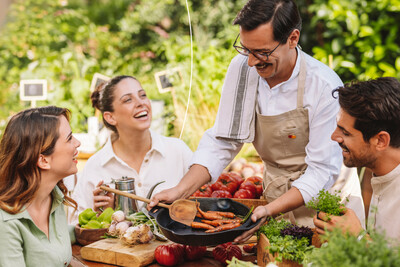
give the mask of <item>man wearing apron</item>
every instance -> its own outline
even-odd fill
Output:
[[[289,190],[293,181],[299,178],[305,171],[307,167],[305,160],[306,155],[305,148],[309,139],[309,123],[308,110],[303,107],[303,98],[305,86],[306,74],[306,65],[304,56],[301,53],[301,63],[298,80],[296,109],[274,116],[261,115],[257,107],[255,124],[256,128],[253,144],[264,164],[264,197],[270,202],[275,200]],[[311,225],[311,212],[303,206],[295,210],[288,213],[289,219],[294,223],[296,222],[302,225]]]
[[[302,52],[297,46],[300,36],[301,20],[296,4],[291,0],[250,0],[238,14],[234,22],[242,27],[233,47],[241,54],[233,59],[228,69],[225,80],[218,113],[214,127],[205,132],[193,157],[191,168],[176,187],[159,193],[152,198],[151,207],[160,201],[171,202],[176,199],[188,197],[198,188],[206,182],[214,182],[222,171],[237,154],[244,143],[252,142],[264,163],[264,197],[269,201],[267,205],[256,208],[252,217],[253,221],[261,217],[264,222],[267,216],[276,216],[286,212],[289,219],[303,225],[312,226],[312,213],[303,206],[322,189],[329,189],[338,177],[342,163],[341,148],[329,139],[336,126],[336,115],[339,109],[338,101],[331,96],[332,90],[342,85],[340,78],[325,65]],[[234,241],[246,240],[257,228],[253,228],[251,232],[245,233]],[[360,216],[364,215],[359,183],[358,190],[360,194]]]

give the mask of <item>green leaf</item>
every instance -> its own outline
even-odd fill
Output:
[[[392,65],[388,64],[384,62],[380,62],[379,64],[378,62],[378,66],[383,72],[384,70],[384,76],[395,76],[396,72]]]
[[[355,64],[354,63],[349,61],[344,60],[340,62],[340,66],[344,67],[345,68],[354,68],[355,66]]]
[[[395,62],[395,66],[397,71],[400,72],[400,57],[397,57]]]
[[[369,26],[364,25],[360,27],[359,37],[361,38],[369,36],[374,34],[374,29]]]
[[[347,10],[346,15],[347,15],[346,22],[348,28],[354,36],[355,35],[358,33],[360,27],[360,23],[359,18],[356,12],[352,10]]]

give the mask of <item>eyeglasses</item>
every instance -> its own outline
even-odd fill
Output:
[[[271,51],[267,52],[264,50],[251,50],[245,47],[236,45],[236,43],[238,39],[240,34],[239,33],[233,45],[233,46],[237,51],[239,53],[245,56],[249,56],[250,53],[258,59],[265,62],[268,61],[269,57],[275,50],[279,47],[280,43]]]

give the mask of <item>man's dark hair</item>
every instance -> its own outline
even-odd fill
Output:
[[[297,6],[294,1],[290,0],[249,0],[238,14],[233,23],[235,25],[240,25],[244,30],[249,31],[253,30],[262,24],[272,22],[274,40],[282,44],[286,43],[291,32],[295,29],[301,30],[302,21]]]
[[[358,130],[362,133],[364,141],[368,141],[381,131],[387,131],[390,135],[390,146],[398,148],[400,145],[400,83],[397,79],[390,77],[377,78],[378,79],[361,82],[353,82],[333,90],[332,95],[338,92],[339,102],[342,109],[351,116],[355,118],[354,128]]]

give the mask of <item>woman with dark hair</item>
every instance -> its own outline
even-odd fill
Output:
[[[48,106],[21,111],[11,118],[4,132],[0,145],[0,266],[67,266],[71,259],[72,253],[70,243],[75,240],[72,227],[68,228],[63,204],[77,208],[76,202],[67,195],[68,191],[63,182],[63,178],[77,172],[77,149],[80,145],[79,141],[72,136],[69,120],[70,112],[66,109],[53,106]]]
[[[102,114],[104,125],[112,131],[112,135],[102,149],[93,155],[86,164],[74,190],[73,196],[78,204],[78,210],[70,220],[75,222],[77,214],[87,208],[94,208],[97,212],[100,207],[114,207],[114,196],[110,193],[104,195],[102,191],[96,187],[101,184],[126,176],[134,179],[135,191],[137,195],[145,197],[152,186],[161,181],[166,181],[155,188],[155,192],[176,185],[187,170],[193,153],[182,140],[175,138],[162,136],[150,130],[152,118],[152,110],[150,101],[138,80],[131,76],[118,76],[95,89],[91,96],[93,106],[100,110]]]

